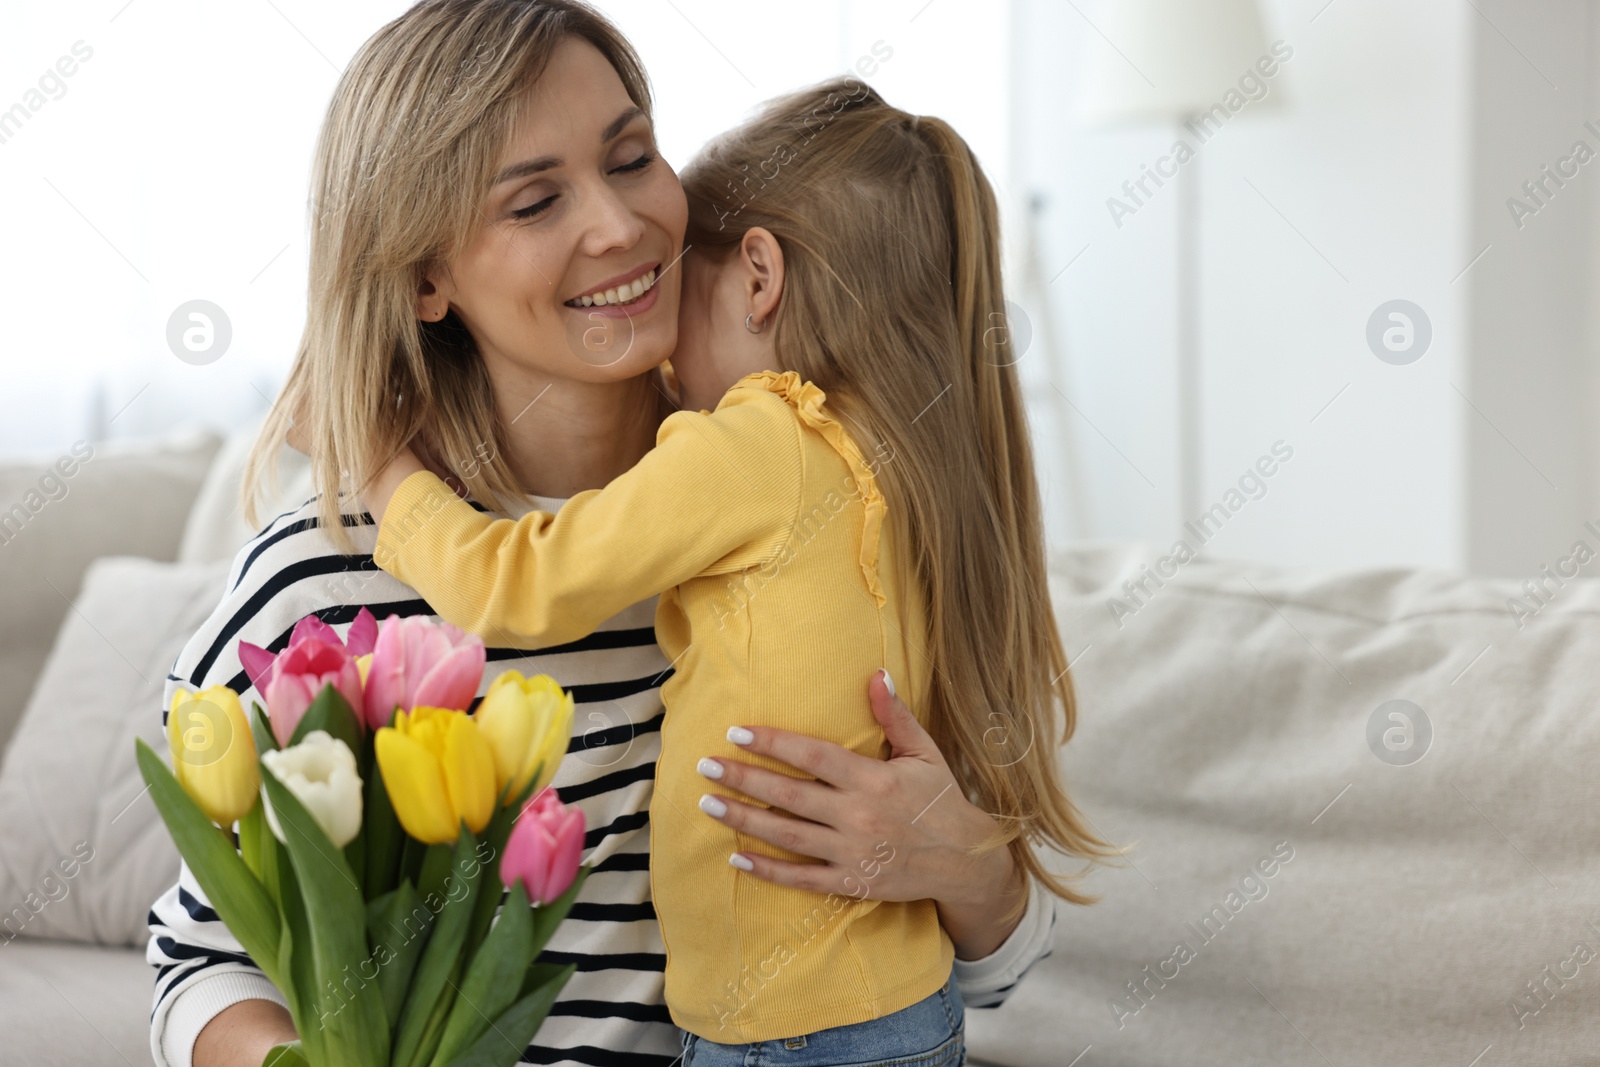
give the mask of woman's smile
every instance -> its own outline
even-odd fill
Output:
[[[586,294],[566,301],[565,306],[576,311],[583,312],[587,318],[596,314],[615,318],[629,318],[644,313],[656,305],[658,297],[657,281],[661,273],[659,260],[641,266],[594,286]]]

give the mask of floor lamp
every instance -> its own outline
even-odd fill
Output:
[[[1277,101],[1276,88],[1254,102],[1240,94],[1239,82],[1269,50],[1255,0],[1105,0],[1094,13],[1079,115],[1093,126],[1160,125],[1177,128],[1177,137],[1194,151],[1171,181],[1177,201],[1176,252],[1177,415],[1181,514],[1188,521],[1200,514],[1203,441],[1199,339],[1199,282],[1200,164],[1206,148],[1194,131],[1204,129],[1210,138],[1221,134],[1238,116],[1227,105],[1229,91],[1246,102],[1240,111],[1257,109]],[[1225,119],[1213,110],[1221,105]]]

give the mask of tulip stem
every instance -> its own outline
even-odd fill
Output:
[[[401,850],[400,869],[396,878],[396,884],[408,877],[416,887],[420,888],[421,880],[420,872],[422,863],[426,856],[428,846],[406,834]]]
[[[451,862],[454,850],[454,843],[427,846],[422,861],[418,882],[418,889],[424,901],[432,894],[436,894],[436,899],[443,899],[447,888],[446,883],[451,871]]]

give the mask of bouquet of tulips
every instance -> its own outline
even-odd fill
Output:
[[[344,638],[314,615],[300,620],[281,654],[240,642],[240,662],[265,703],[246,717],[237,694],[226,686],[174,694],[167,721],[172,767],[141,741],[135,745],[140,770],[175,843],[219,916],[288,1003],[300,1039],[273,1049],[265,1067],[508,1067],[518,1062],[574,968],[535,962],[585,881],[583,813],[563,805],[548,785],[568,745],[573,701],[550,677],[500,673],[473,715],[467,713],[486,665],[483,642],[448,624],[391,616],[381,626],[364,607]]]

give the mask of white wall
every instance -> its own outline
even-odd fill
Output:
[[[1467,412],[1465,440],[1469,480],[1465,513],[1470,569],[1528,579],[1569,552],[1577,539],[1600,545],[1583,523],[1600,519],[1600,494],[1596,482],[1594,306],[1596,214],[1600,162],[1565,164],[1571,178],[1547,177],[1581,140],[1592,154],[1600,151],[1600,114],[1592,73],[1596,55],[1596,5],[1588,0],[1550,0],[1536,5],[1502,2],[1484,4],[1485,17],[1478,19],[1474,55],[1471,229],[1474,247],[1490,249],[1469,277],[1469,372],[1476,410]],[[1536,201],[1521,186],[1543,180]],[[1512,212],[1513,198],[1535,214]]]
[[[9,5],[0,49],[0,111],[10,107],[78,40],[93,53],[0,149],[0,203],[5,203],[5,256],[0,261],[7,327],[0,345],[0,392],[7,402],[0,428],[0,452],[58,451],[77,438],[146,436],[188,420],[228,429],[263,411],[282,383],[303,327],[307,252],[305,209],[314,140],[339,71],[369,34],[409,5],[398,0],[221,4],[197,0]],[[655,84],[662,148],[674,165],[770,95],[846,71],[879,40],[893,53],[871,80],[897,105],[950,117],[1000,179],[1007,161],[1005,17],[979,19],[951,0],[835,0],[754,7],[725,0],[619,0],[601,3],[640,49]],[[219,361],[197,367],[175,359],[165,340],[167,319],[179,304],[198,297],[219,304],[232,323],[232,345]]]
[[[752,6],[727,0],[609,0],[603,4],[640,48],[656,84],[662,146],[674,164],[768,95],[848,69],[879,40],[894,52],[871,79],[896,104],[949,118],[971,140],[1005,200],[1012,293],[1033,339],[1020,367],[1030,386],[1053,537],[1171,540],[1181,531],[1174,317],[1176,211],[1185,182],[1200,196],[1201,500],[1212,504],[1279,439],[1296,453],[1207,546],[1216,555],[1341,566],[1417,563],[1528,577],[1568,548],[1586,518],[1600,517],[1594,340],[1595,164],[1517,230],[1503,203],[1600,115],[1593,93],[1597,0],[1408,0],[1262,0],[1268,36],[1295,49],[1271,84],[1273,106],[1250,104],[1120,228],[1105,203],[1172,145],[1170,128],[1088,129],[1074,116],[1085,63],[1113,48],[1092,26],[1109,0],[1018,0],[975,7],[942,0],[840,0]],[[78,40],[94,53],[0,150],[6,248],[0,267],[8,327],[0,344],[0,451],[56,451],[81,436],[139,437],[188,420],[229,428],[261,412],[282,381],[304,322],[306,188],[313,142],[338,70],[371,32],[406,6],[398,0],[222,5],[193,0],[12,6],[0,44],[0,111],[19,101]],[[233,324],[232,348],[216,364],[189,366],[168,351],[164,328],[175,306],[198,297],[221,304]],[[1435,333],[1426,357],[1403,368],[1379,362],[1363,337],[1372,310],[1394,297],[1422,305]],[[1035,194],[1044,205],[1031,232],[1027,207]],[[1031,238],[1037,278],[1024,269]]]
[[[340,5],[292,3],[226,5],[190,0],[134,3],[10,4],[0,45],[0,109],[9,108],[80,39],[94,53],[0,149],[0,199],[6,206],[6,256],[0,259],[0,290],[8,294],[7,327],[0,351],[7,417],[0,421],[0,450],[56,450],[80,436],[135,437],[191,420],[226,428],[266,409],[295,350],[303,318],[306,269],[305,210],[312,144],[340,65],[372,30],[404,5],[393,2]],[[166,345],[166,321],[179,304],[198,297],[221,305],[232,324],[232,342],[219,361],[202,366],[181,362]]]
[[[1462,382],[1465,287],[1450,283],[1467,263],[1467,98],[1471,8],[1448,0],[1340,0],[1331,6],[1278,2],[1262,4],[1268,42],[1281,39],[1294,51],[1271,82],[1268,103],[1249,103],[1119,229],[1105,203],[1173,144],[1174,129],[1087,130],[1073,117],[1089,50],[1113,47],[1090,26],[1100,7],[1020,0],[1018,17],[1023,118],[1035,133],[1023,143],[1018,173],[1048,198],[1043,227],[1052,273],[1087,244],[1090,249],[1051,286],[1052,308],[1064,319],[1073,404],[1066,429],[1084,458],[1090,507],[1087,522],[1058,511],[1054,529],[1078,535],[1171,541],[1181,526],[1175,407],[1174,248],[1180,183],[1197,181],[1200,210],[1200,337],[1203,431],[1201,499],[1210,505],[1280,439],[1295,451],[1267,482],[1267,494],[1240,509],[1206,548],[1216,554],[1290,564],[1356,565],[1415,562],[1454,567],[1464,563],[1461,401],[1448,382]],[[1433,345],[1421,361],[1401,368],[1378,361],[1364,341],[1367,318],[1378,305],[1395,297],[1414,300],[1433,320]]]

